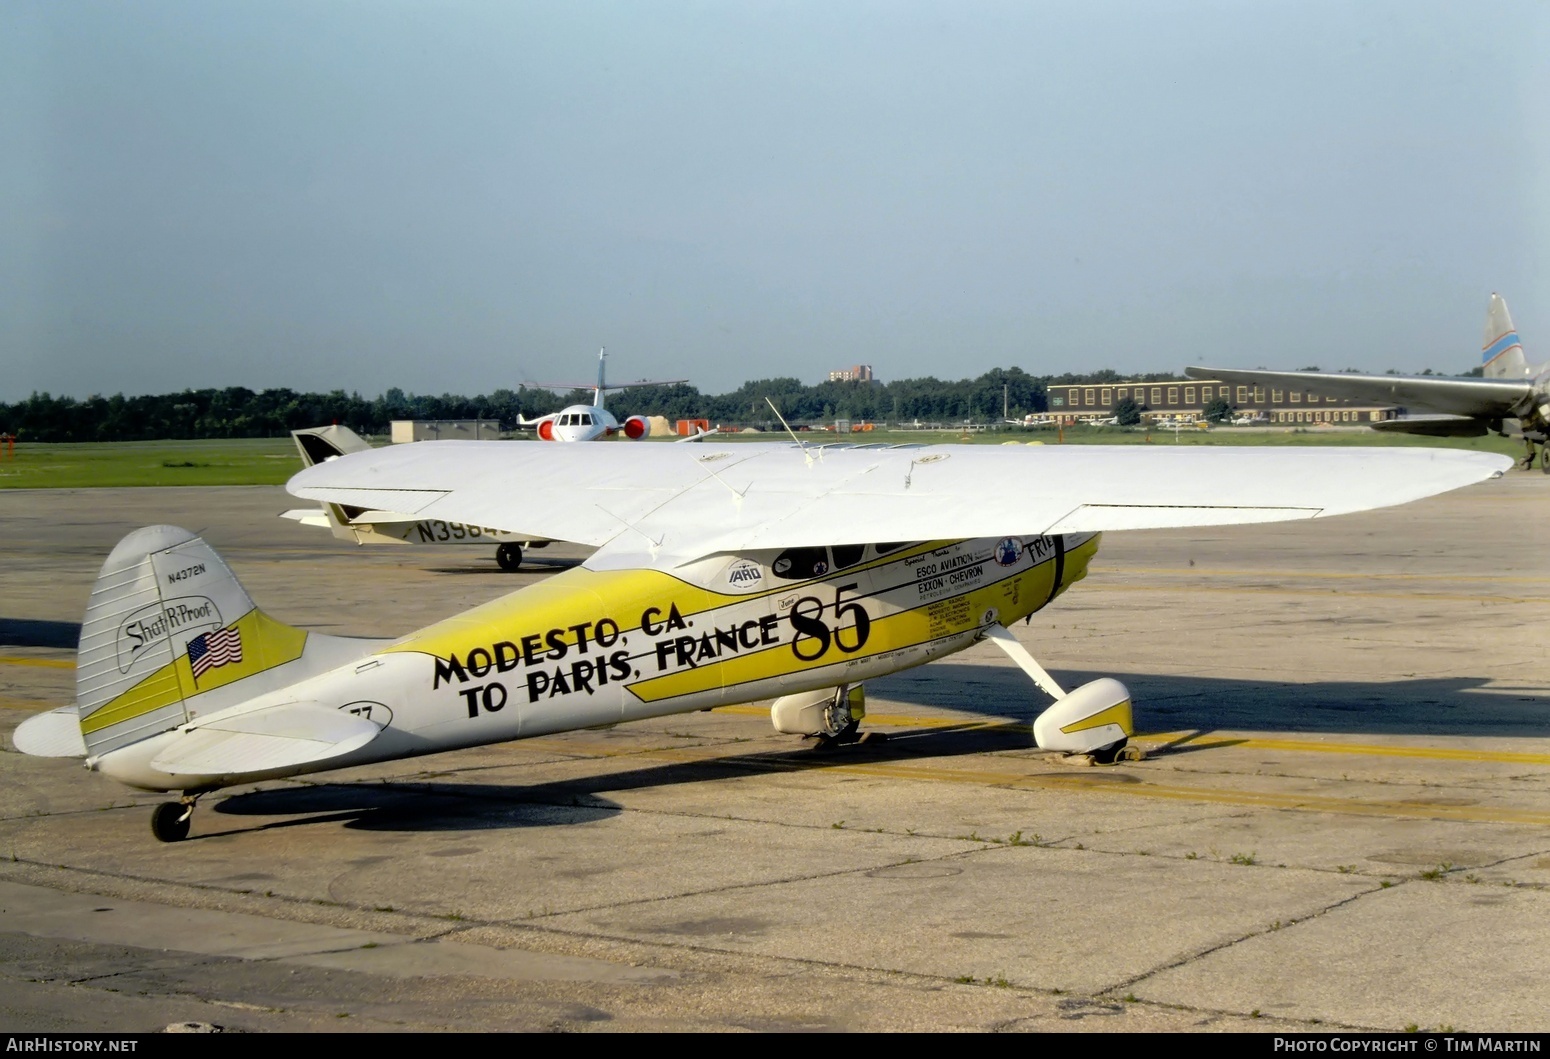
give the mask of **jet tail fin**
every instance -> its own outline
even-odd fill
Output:
[[[1484,332],[1481,363],[1483,377],[1520,379],[1529,374],[1528,367],[1520,341],[1504,299],[1499,294],[1492,292]]]
[[[95,758],[367,654],[378,642],[312,634],[286,625],[260,611],[218,554],[200,537],[174,526],[151,526],[127,535],[108,557],[93,588],[82,627],[77,666],[77,718],[86,753]]]

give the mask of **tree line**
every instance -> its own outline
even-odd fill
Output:
[[[283,388],[261,390],[233,387],[154,395],[74,398],[38,392],[14,404],[0,403],[0,433],[30,442],[119,441],[182,439],[284,437],[293,429],[337,423],[363,434],[386,434],[392,420],[482,419],[499,421],[504,429],[515,429],[518,417],[530,418],[591,400],[589,388],[562,394],[539,388],[500,389],[473,397],[408,394],[396,387],[373,399],[347,392],[305,393]],[[840,418],[881,423],[999,422],[1005,412],[1012,418],[1046,411],[1049,385],[1114,383],[1122,377],[1110,369],[1092,373],[1037,377],[1015,367],[993,370],[973,380],[947,381],[929,377],[883,383],[827,382],[808,387],[793,377],[750,381],[731,393],[710,396],[687,384],[645,386],[609,393],[606,406],[619,418],[635,414],[701,419],[725,426],[778,427],[771,402],[792,425],[826,423]],[[1155,374],[1129,377],[1137,381],[1172,381],[1180,376]]]

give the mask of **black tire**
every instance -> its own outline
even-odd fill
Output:
[[[192,811],[183,804],[175,802],[160,803],[153,812],[151,819],[151,830],[158,840],[169,843],[183,840],[189,835]]]
[[[1105,765],[1115,764],[1128,742],[1128,736],[1113,744],[1090,752],[1090,755],[1095,763]]]
[[[522,559],[522,548],[519,543],[501,543],[497,548],[496,557],[500,569],[510,572],[517,571],[520,567]]]

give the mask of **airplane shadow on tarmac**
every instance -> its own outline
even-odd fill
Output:
[[[297,818],[265,823],[259,829],[343,821],[345,827],[385,831],[470,831],[570,825],[605,819],[623,810],[606,795],[627,790],[745,778],[751,773],[818,770],[851,764],[942,759],[985,753],[1030,751],[1029,725],[1044,701],[1019,672],[1003,667],[955,664],[931,666],[871,682],[874,696],[888,701],[973,709],[985,719],[912,730],[890,729],[889,739],[821,751],[798,739],[775,751],[730,750],[723,756],[609,772],[600,760],[598,775],[529,785],[480,783],[475,777],[489,769],[487,759],[463,774],[451,757],[439,777],[279,788],[229,796],[214,806],[214,812],[234,816]],[[1318,682],[1303,684],[1144,674],[1119,674],[1135,695],[1137,727],[1142,732],[1185,732],[1193,735],[1150,751],[1153,758],[1193,753],[1223,745],[1222,739],[1193,742],[1192,737],[1225,730],[1305,735],[1425,735],[1540,738],[1550,734],[1550,699],[1542,687],[1486,691],[1488,679],[1472,677],[1394,681],[1390,683]],[[1074,770],[1072,783],[1120,785],[1142,780],[1122,768]],[[1099,675],[1063,671],[1054,674],[1068,689]]]
[[[1201,729],[1310,734],[1517,737],[1550,737],[1550,686],[1540,684],[1515,689],[1481,676],[1377,681],[1315,681],[1295,683],[1160,674],[1055,670],[1050,674],[1068,690],[1101,676],[1114,676],[1132,692],[1136,728],[1139,733]],[[1030,722],[1048,701],[1019,671],[1007,667],[957,663],[937,663],[867,683],[870,698],[972,711]]]
[[[459,784],[362,782],[280,788],[233,795],[212,806],[215,813],[236,816],[293,817],[239,830],[266,830],[323,823],[340,823],[351,829],[396,832],[448,832],[516,829],[589,823],[619,814],[620,806],[599,798],[580,803],[575,796],[545,798],[547,788],[475,783]],[[193,839],[216,836],[196,834]]]

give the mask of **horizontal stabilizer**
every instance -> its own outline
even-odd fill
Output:
[[[281,513],[282,518],[295,521],[304,525],[322,528],[330,528],[330,524],[327,514],[320,508],[303,508],[301,509],[291,509]]]
[[[18,751],[34,756],[49,757],[85,757],[87,753],[75,706],[71,705],[35,715],[22,722],[13,733],[13,743]]]
[[[151,761],[150,767],[175,775],[226,775],[283,769],[346,755],[370,743],[382,729],[363,717],[312,703],[291,703],[219,717],[185,728]]]

